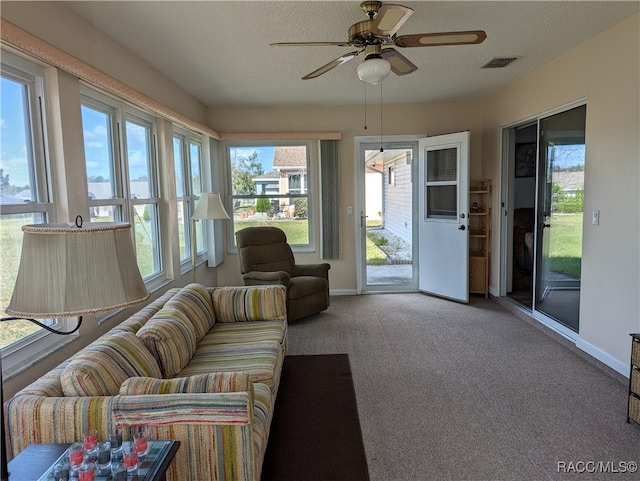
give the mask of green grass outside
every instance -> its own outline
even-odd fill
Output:
[[[382,265],[387,264],[387,259],[385,254],[374,242],[367,233],[366,240],[366,265]]]
[[[19,265],[22,242],[22,235],[21,226],[27,223],[32,223],[31,216],[4,216],[0,222],[0,316],[5,317],[9,316],[4,310],[10,302]],[[18,339],[37,331],[39,327],[27,321],[12,321],[0,323],[0,347],[4,347]]]
[[[552,228],[548,232],[551,236],[549,256],[549,267],[550,271],[570,276],[577,279],[581,278],[582,239],[583,213],[569,214],[561,214],[557,213],[553,215],[551,222]]]
[[[234,219],[234,233],[246,227],[275,226],[283,230],[286,235],[288,243],[294,245],[309,244],[309,224],[307,219],[282,219],[274,220],[270,219],[255,221],[257,220],[243,220]]]

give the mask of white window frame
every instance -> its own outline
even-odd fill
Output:
[[[182,183],[183,196],[176,198],[176,203],[183,201],[185,249],[186,256],[180,259],[182,274],[192,269],[191,261],[193,253],[191,251],[191,217],[194,213],[197,200],[199,200],[201,193],[205,191],[205,178],[203,157],[204,155],[203,136],[196,133],[174,125],[173,132],[173,141],[177,140],[180,142],[183,178]],[[200,263],[207,260],[207,245],[206,226],[204,222],[198,222],[195,227],[200,230],[203,241],[201,246],[196,241],[196,262]],[[197,145],[199,149],[199,157],[198,162],[200,178],[199,192],[194,192],[192,178],[193,180],[191,147]]]
[[[1,64],[2,76],[27,86],[29,105],[28,104],[31,137],[30,142],[32,163],[29,174],[32,193],[32,201],[13,205],[0,205],[0,215],[31,214],[40,214],[45,222],[54,222],[55,208],[50,181],[49,150],[49,138],[47,132],[49,121],[47,114],[47,78],[50,72],[41,64],[2,48],[2,60]],[[48,355],[74,339],[77,335],[67,336],[66,342],[60,335],[51,333],[43,329],[39,330],[1,349],[3,376],[5,380],[15,376],[34,362]],[[77,318],[66,318],[41,321],[57,330],[69,330],[76,326]]]
[[[154,253],[159,266],[158,270],[142,278],[150,292],[159,288],[166,283],[166,270],[167,260],[164,253],[162,232],[163,218],[164,213],[161,207],[161,196],[160,191],[157,122],[157,118],[121,100],[103,93],[81,82],[80,90],[81,104],[111,115],[113,137],[111,137],[114,167],[114,178],[116,194],[114,198],[109,200],[89,199],[89,207],[104,205],[114,206],[114,222],[129,222],[132,226],[132,237],[134,248],[136,248],[135,235],[135,221],[134,210],[136,205],[154,205],[157,216],[157,224],[154,229],[155,240],[157,247]],[[150,191],[147,198],[133,198],[130,187],[129,170],[129,162],[127,150],[126,125],[127,121],[149,129],[151,138],[149,140],[150,167],[149,178]]]
[[[228,231],[228,251],[233,254],[239,252],[235,243],[235,224],[233,204],[235,200],[245,198],[276,197],[307,198],[308,244],[291,244],[292,251],[302,253],[315,252],[315,225],[319,222],[316,218],[316,213],[315,205],[316,193],[315,189],[319,179],[318,164],[319,147],[318,143],[311,140],[285,141],[266,141],[226,141],[223,145],[224,158],[226,173],[226,187],[229,194],[229,203],[225,206],[230,217],[230,225]],[[248,149],[260,147],[299,146],[306,146],[307,158],[307,166],[305,179],[301,179],[301,184],[306,187],[306,191],[302,193],[266,194],[262,195],[258,193],[248,196],[234,195],[232,185],[232,172],[230,151],[234,148],[244,148]]]

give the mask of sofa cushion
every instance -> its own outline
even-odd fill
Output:
[[[279,342],[273,341],[252,342],[231,344],[210,344],[206,342],[210,336],[206,336],[199,344],[195,354],[185,369],[179,373],[181,377],[212,372],[225,372],[242,371],[247,372],[251,375],[253,382],[263,382],[276,392],[279,381],[280,372],[284,356],[283,349]]]
[[[278,341],[283,347],[287,338],[287,332],[288,326],[286,322],[280,321],[257,321],[253,322],[217,323],[206,336],[202,339],[198,345],[227,344],[233,344],[250,342],[273,341]]]
[[[168,394],[185,393],[223,393],[247,391],[251,391],[252,387],[252,380],[248,373],[244,372],[231,372],[227,373],[211,373],[171,379],[159,379],[139,377],[133,377],[126,380],[122,385],[120,389],[120,395],[126,395]]]
[[[166,307],[157,312],[136,334],[155,358],[162,372],[162,377],[167,378],[173,377],[177,374],[189,363],[196,349],[196,332],[185,311]]]
[[[268,320],[286,320],[286,302],[284,286],[223,287],[215,289],[212,294],[213,303],[217,320],[221,322],[238,322]]]
[[[69,363],[63,371],[60,378],[63,392],[66,397],[87,396],[110,396],[117,395],[121,384],[127,379],[134,376],[161,377],[161,370],[153,356],[135,334],[128,332],[118,332],[113,334],[102,337],[80,351]]]
[[[172,308],[183,311],[185,315],[184,319],[191,324],[196,337],[196,342],[203,338],[206,333],[212,328],[215,322],[215,314],[212,301],[211,296],[207,288],[199,284],[192,283],[178,291],[165,305],[166,308]]]

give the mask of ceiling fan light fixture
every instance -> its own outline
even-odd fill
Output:
[[[389,75],[391,71],[391,64],[386,60],[379,57],[372,58],[368,58],[357,66],[357,72],[358,76],[361,80],[371,84],[377,84]]]

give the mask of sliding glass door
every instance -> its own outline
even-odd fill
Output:
[[[536,267],[535,274],[535,310],[559,322],[575,332],[579,332],[579,311],[582,249],[585,149],[585,127],[586,105],[575,108],[540,120],[539,129],[540,134],[539,153],[537,217]]]

